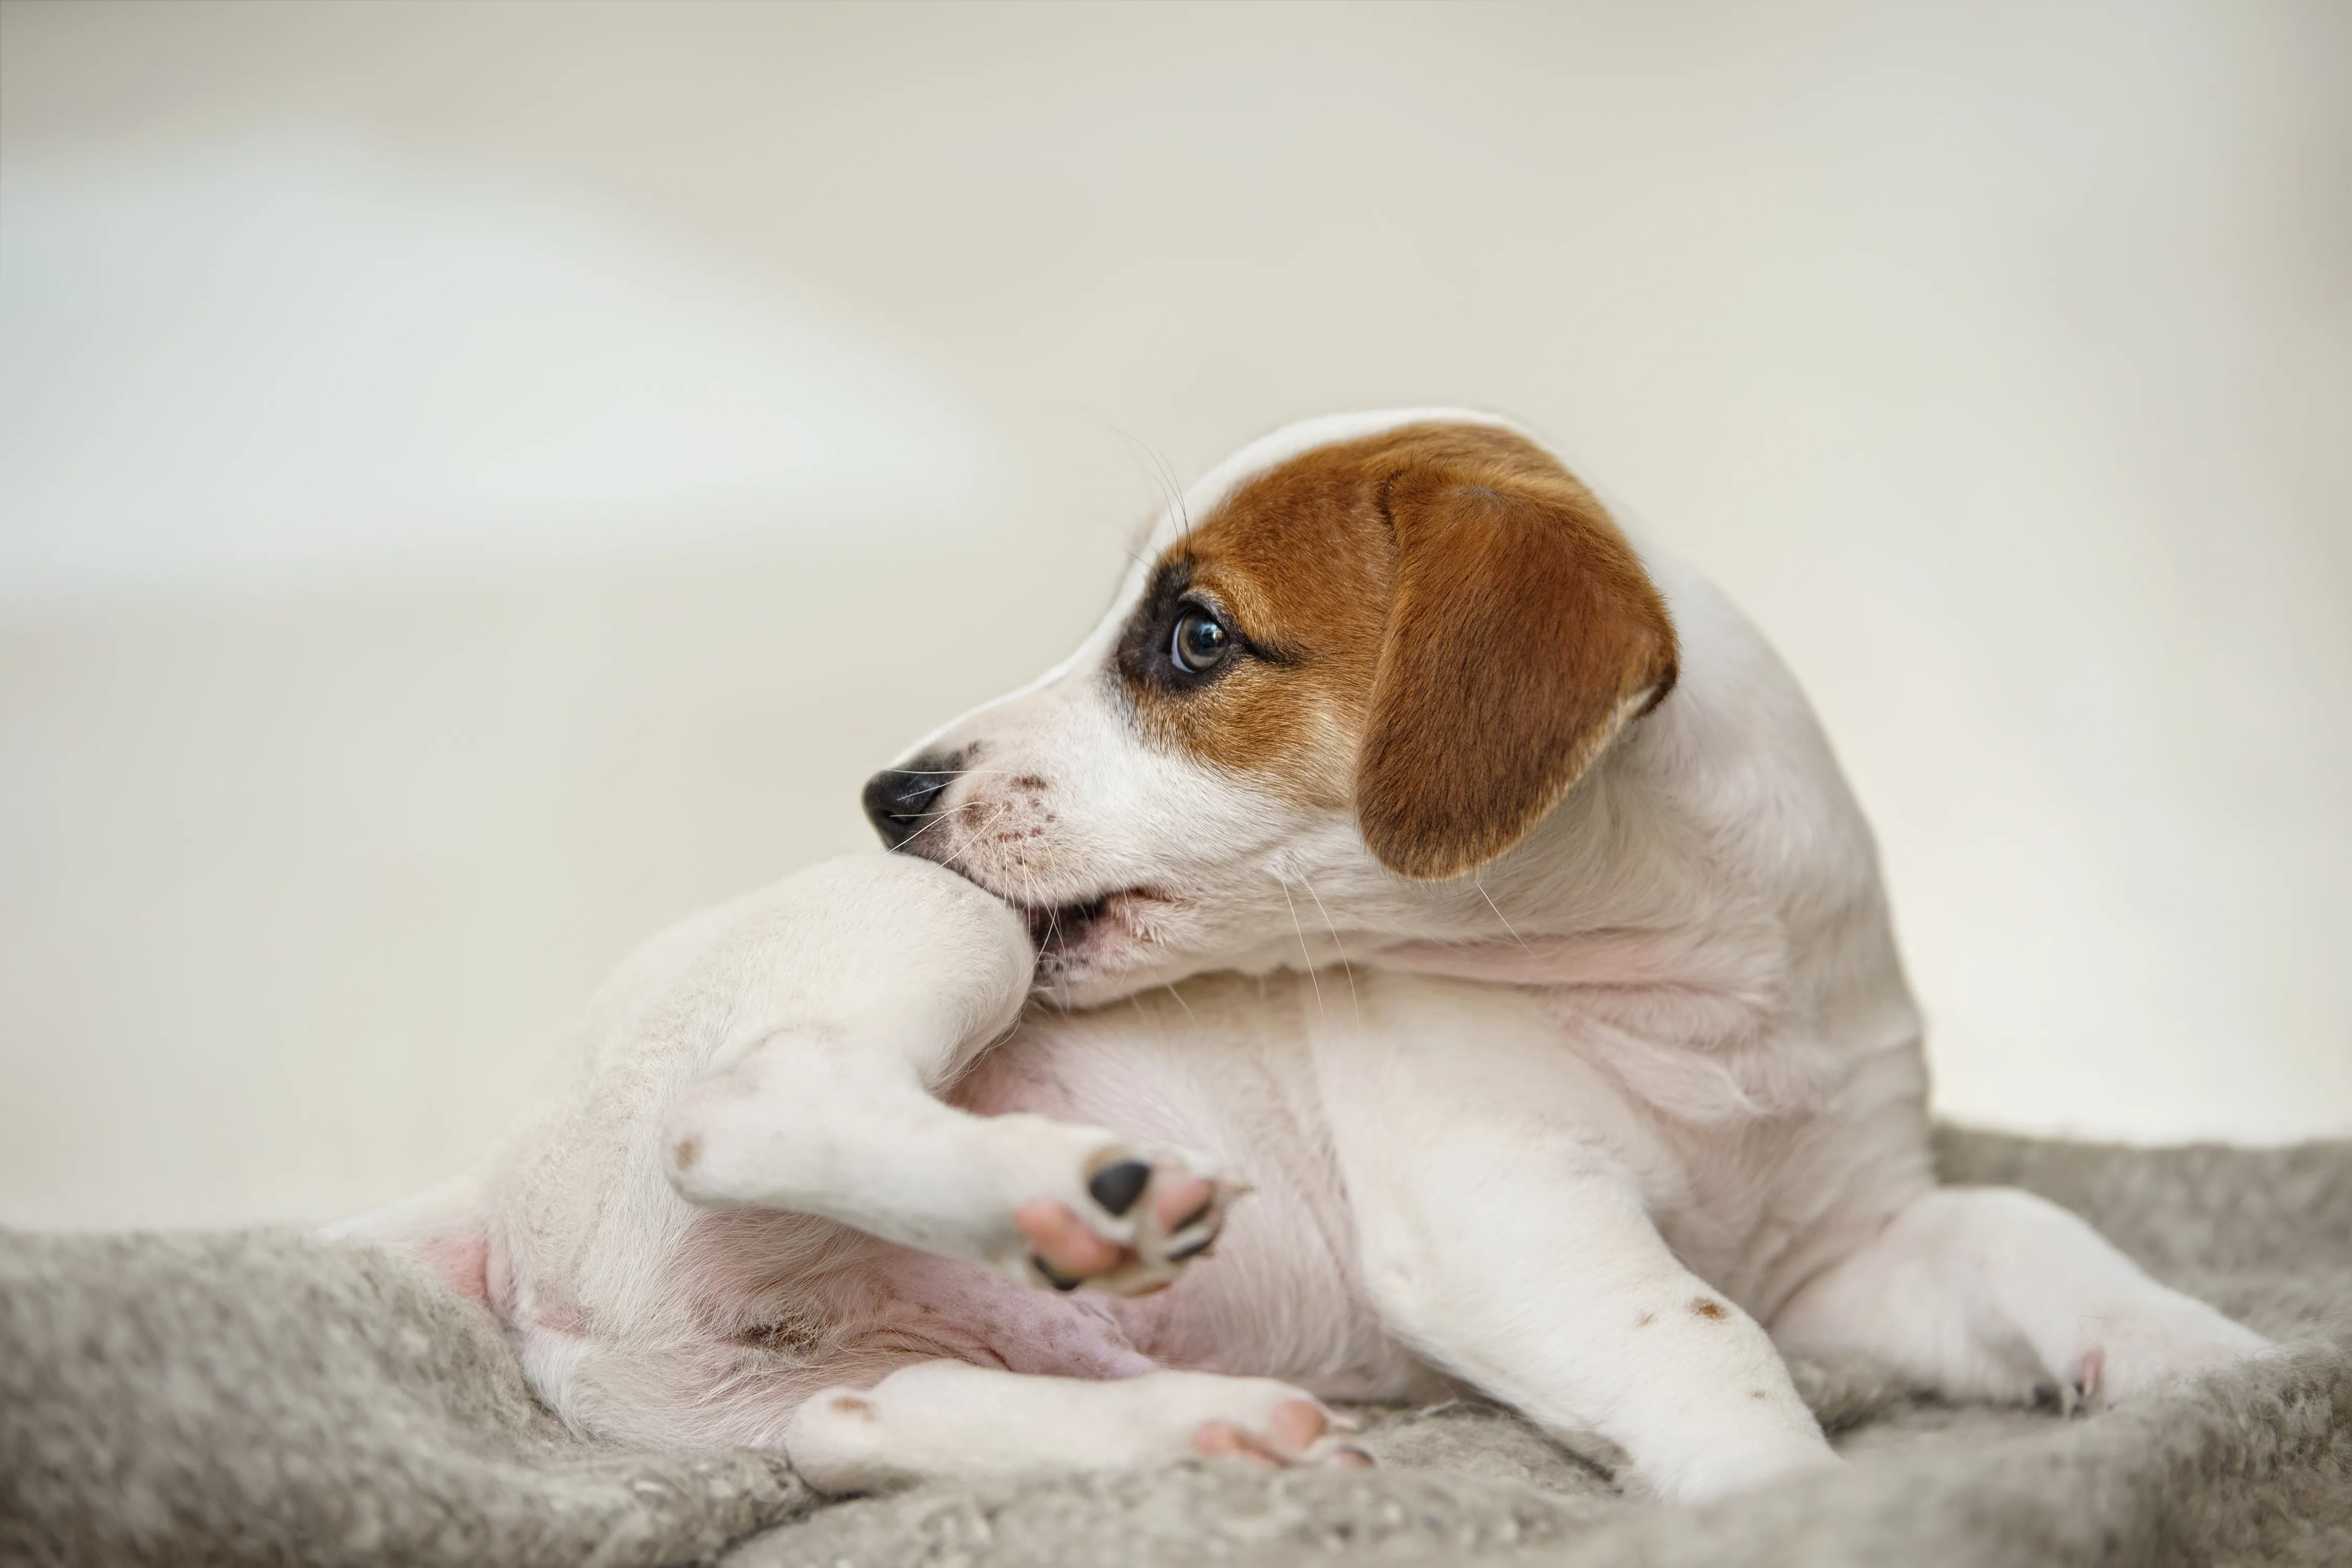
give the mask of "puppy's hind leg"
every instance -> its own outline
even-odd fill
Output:
[[[1769,1330],[1787,1353],[1855,1352],[1869,1356],[1948,1396],[2020,1404],[2053,1393],[2063,1406],[2102,1408],[2172,1378],[2263,1351],[2269,1342],[2203,1303],[2156,1283],[2081,1218],[2035,1195],[2009,1188],[1941,1188],[1925,1194],[1898,1213],[1874,1240],[1809,1283],[1776,1314]]]
[[[1214,1234],[1238,1187],[1202,1157],[1032,1115],[977,1116],[942,1103],[936,1093],[1013,1025],[1026,994],[1034,957],[1024,921],[973,885],[927,861],[877,853],[822,865],[762,897],[714,948],[702,982],[737,992],[729,1035],[666,1114],[660,1145],[667,1175],[682,1196],[708,1207],[760,1206],[824,1216],[881,1238],[983,1266],[1020,1282],[1134,1292],[1168,1284]]]

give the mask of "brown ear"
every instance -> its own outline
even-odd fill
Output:
[[[1579,780],[1626,723],[1664,698],[1677,676],[1677,638],[1663,601],[1625,539],[1595,498],[1564,470],[1532,449],[1519,458],[1439,459],[1399,472],[1386,489],[1398,552],[1392,602],[1359,761],[1356,797],[1360,831],[1381,862],[1409,878],[1435,880],[1469,872],[1513,847]]]

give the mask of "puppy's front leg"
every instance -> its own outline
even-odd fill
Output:
[[[1643,1136],[1603,1079],[1560,1044],[1556,1027],[1515,1004],[1383,976],[1363,986],[1362,1026],[1323,1029],[1316,1058],[1360,1237],[1366,1280],[1389,1328],[1429,1360],[1556,1432],[1599,1432],[1626,1450],[1645,1486],[1670,1500],[1697,1501],[1836,1461],[1763,1329],[1677,1260],[1654,1227],[1622,1156]]]
[[[1236,1188],[1196,1156],[1134,1144],[1109,1131],[1026,1115],[978,1117],[944,1104],[935,1094],[1013,1024],[1026,994],[1034,960],[1024,922],[1006,907],[954,874],[919,859],[877,854],[825,863],[729,910],[674,992],[672,1005],[722,1018],[724,1030],[665,1115],[660,1147],[669,1178],[681,1194],[702,1205],[769,1207],[817,1215],[891,1241],[982,1265],[1018,1281],[1132,1292],[1167,1282],[1213,1233]]]

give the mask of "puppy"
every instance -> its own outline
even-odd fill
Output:
[[[1558,1433],[1607,1437],[1653,1494],[1694,1501],[1837,1462],[1784,1369],[1782,1353],[1868,1355],[1950,1398],[2104,1405],[2264,1344],[2208,1307],[2155,1284],[2077,1218],[2025,1193],[1935,1184],[1919,1038],[1865,825],[1801,694],[1754,631],[1686,565],[1627,534],[1549,452],[1507,422],[1453,410],[1308,421],[1244,449],[1173,505],[1094,635],[1039,681],[940,731],[869,784],[865,804],[892,853],[835,861],[688,923],[632,958],[602,995],[573,1084],[467,1182],[353,1227],[420,1254],[507,1323],[535,1389],[576,1430],[638,1443],[777,1445],[822,1489],[1156,1464],[1198,1451],[1285,1462],[1358,1463],[1322,1401],[1420,1399],[1466,1386]]]

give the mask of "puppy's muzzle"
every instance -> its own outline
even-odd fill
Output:
[[[935,805],[957,774],[951,768],[920,767],[886,770],[871,777],[862,792],[862,805],[887,849],[897,850],[936,819]],[[931,759],[919,758],[919,763]]]

